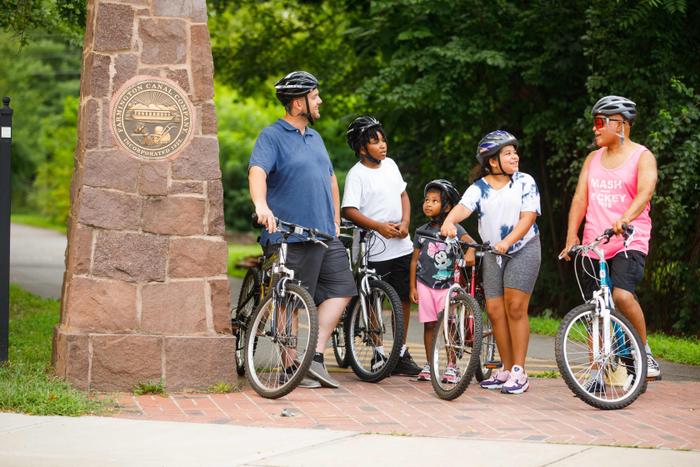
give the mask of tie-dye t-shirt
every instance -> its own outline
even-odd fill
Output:
[[[502,188],[497,190],[492,187],[482,178],[473,183],[465,192],[460,202],[465,207],[478,215],[479,233],[483,242],[489,242],[492,246],[505,238],[512,231],[519,221],[521,212],[535,212],[541,216],[539,192],[535,181],[529,174],[517,172],[512,175],[511,181]],[[524,237],[516,242],[509,248],[508,253],[513,253],[519,250],[531,239],[539,233],[537,225],[533,224]]]

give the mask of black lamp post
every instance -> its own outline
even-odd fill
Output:
[[[9,106],[10,97],[3,97],[3,105],[0,109],[0,362],[8,361],[9,333],[9,277],[10,243],[11,169],[12,110]]]

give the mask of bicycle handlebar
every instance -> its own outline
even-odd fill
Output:
[[[305,233],[309,235],[309,240],[316,242],[323,240],[324,241],[331,241],[335,237],[333,237],[318,230],[318,229],[306,227],[279,219],[280,218],[275,217],[277,229],[283,233],[301,235]],[[258,219],[257,214],[253,213],[252,216],[252,221],[256,224],[258,224]]]
[[[508,253],[503,253],[497,250],[487,242],[485,243],[475,243],[465,242],[456,238],[452,238],[446,237],[436,232],[429,231],[424,229],[418,229],[414,232],[416,236],[421,236],[430,238],[445,243],[455,243],[460,245],[464,248],[473,248],[478,251],[491,253],[496,255],[503,256],[510,258],[511,257]]]
[[[580,252],[584,252],[592,250],[597,247],[601,243],[607,243],[615,234],[612,228],[609,228],[587,245],[574,245],[567,253],[568,257]],[[629,244],[634,236],[635,230],[634,226],[630,224],[622,224],[623,230],[622,235],[624,239],[624,247],[626,248]],[[564,254],[560,254],[558,257],[560,260],[564,258]]]

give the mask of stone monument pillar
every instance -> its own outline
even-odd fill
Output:
[[[55,331],[53,361],[56,374],[83,390],[130,390],[139,382],[163,381],[168,390],[205,388],[220,382],[231,384],[235,381],[234,340],[230,333],[229,285],[226,273],[227,247],[224,239],[223,198],[213,94],[213,69],[205,0],[89,0],[83,57],[78,133],[60,321]]]

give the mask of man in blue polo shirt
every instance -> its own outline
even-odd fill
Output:
[[[248,176],[250,193],[260,224],[265,226],[260,241],[267,255],[279,246],[280,234],[276,233],[274,217],[318,230],[334,237],[327,247],[309,242],[290,243],[288,249],[287,266],[295,271],[295,275],[310,292],[318,307],[319,334],[316,352],[309,371],[310,378],[306,378],[299,387],[327,387],[336,388],[340,385],[327,372],[323,359],[324,348],[351,297],[357,293],[344,248],[338,238],[340,219],[340,201],[338,185],[328,153],[320,134],[307,126],[320,117],[319,108],[322,101],[319,95],[317,79],[308,72],[295,71],[280,79],[275,85],[277,97],[285,108],[285,116],[262,130],[256,141],[249,164]]]

